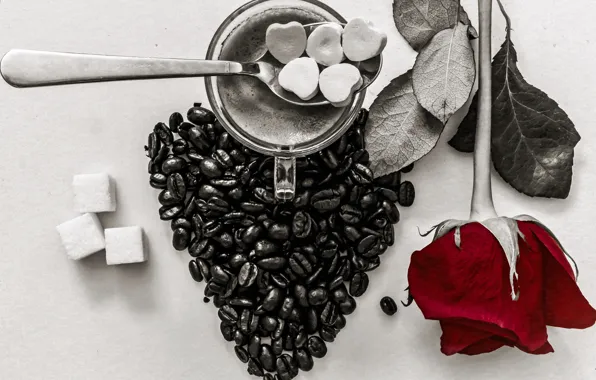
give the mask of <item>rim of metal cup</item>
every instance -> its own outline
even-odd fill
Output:
[[[356,118],[364,102],[366,94],[366,89],[355,94],[351,104],[345,107],[345,111],[335,125],[327,131],[319,138],[307,144],[296,146],[275,146],[269,143],[261,142],[243,130],[240,126],[236,124],[224,108],[219,96],[215,77],[205,77],[205,83],[208,100],[214,112],[222,125],[230,135],[247,147],[260,153],[273,156],[288,157],[305,156],[319,151],[329,146],[339,139],[350,127]],[[211,41],[205,59],[219,59],[214,56],[217,46],[225,31],[233,21],[246,11],[262,3],[272,2],[278,0],[253,0],[240,7],[230,14],[217,29]],[[340,22],[344,23],[348,21],[331,7],[317,0],[293,0],[293,7],[300,7],[300,4],[307,3],[320,8],[334,17]]]

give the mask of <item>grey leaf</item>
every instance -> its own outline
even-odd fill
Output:
[[[443,125],[423,108],[418,102],[412,91],[411,70],[395,79],[379,94],[370,109],[370,114],[365,133],[365,140],[370,155],[371,167],[377,178],[397,171],[420,159],[434,148],[443,129]]]
[[[471,223],[471,221],[467,220],[462,220],[450,219],[444,221],[437,226],[433,240],[434,241],[442,237],[448,233],[455,228],[458,228],[466,224]],[[457,245],[457,240],[455,241]],[[461,235],[460,238],[461,240]]]
[[[466,35],[468,26],[460,24],[451,29],[446,29],[435,35],[428,45],[423,48],[416,60],[412,74],[414,94],[421,105],[444,124],[448,121],[451,116],[467,102],[475,81],[476,70],[473,50]]]
[[[457,14],[458,4],[457,0],[394,0],[393,7],[394,20],[398,30],[415,51],[420,51],[437,33],[445,29],[453,27],[457,21]],[[460,20],[463,24],[470,25],[469,34],[470,38],[477,38],[478,34],[472,25],[465,10],[461,6],[460,11]]]
[[[514,282],[518,277],[516,269],[517,260],[520,254],[519,247],[519,241],[518,239],[520,232],[516,221],[509,218],[502,217],[485,220],[481,223],[497,240],[504,251],[510,267],[510,284],[512,292],[511,295],[513,300],[517,300],[519,296],[519,293],[515,291]]]

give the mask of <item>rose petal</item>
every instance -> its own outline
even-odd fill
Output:
[[[562,249],[549,233],[537,224],[529,222],[519,222],[520,230],[524,233],[529,244],[539,246],[543,255],[544,281],[543,289],[544,293],[544,305],[545,321],[547,325],[558,327],[583,329],[592,326],[596,323],[596,312],[584,297],[576,283],[573,271]],[[536,243],[531,241],[537,239]]]
[[[480,341],[482,341],[492,336],[492,333],[479,330],[468,326],[464,326],[452,321],[441,321],[440,323],[443,333],[441,337],[441,352],[446,355],[451,355],[459,353],[468,347]]]
[[[461,351],[462,354],[471,355],[477,355],[494,351],[508,344],[504,341],[493,338],[487,338],[472,345]]]
[[[542,256],[539,249],[531,249],[529,245],[522,243],[518,265],[520,299],[514,302],[510,297],[509,266],[503,250],[491,233],[478,223],[472,223],[461,227],[461,249],[455,246],[452,232],[435,241],[422,250],[413,254],[408,274],[411,293],[426,318],[439,320],[452,319],[460,319],[485,323],[512,332],[515,341],[533,351],[541,347],[547,342],[546,327],[543,314],[542,279]]]
[[[524,347],[522,347],[518,345],[516,347],[522,351],[531,354],[538,355],[542,355],[555,352],[553,348],[548,341],[543,345],[543,346],[533,351],[531,351]]]

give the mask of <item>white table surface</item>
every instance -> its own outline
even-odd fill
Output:
[[[170,226],[157,218],[157,192],[149,187],[143,146],[153,125],[175,111],[184,111],[195,101],[206,101],[202,79],[173,80],[99,84],[20,90],[0,84],[0,379],[117,380],[249,379],[244,366],[234,357],[233,344],[222,341],[214,306],[202,303],[203,284],[194,283],[187,272],[188,255],[172,250]],[[403,211],[396,244],[384,257],[383,266],[372,275],[371,285],[324,361],[318,359],[313,370],[301,379],[402,379],[406,380],[479,379],[596,379],[596,328],[587,331],[549,330],[556,353],[535,358],[510,348],[479,357],[446,357],[439,353],[439,324],[424,320],[416,306],[400,310],[396,318],[383,316],[377,303],[384,294],[403,300],[409,255],[430,241],[417,235],[417,227],[425,229],[449,217],[466,218],[472,178],[472,158],[455,152],[445,143],[454,130],[448,127],[438,147],[407,178],[417,186],[416,206]],[[595,4],[593,0],[556,1],[552,0],[504,0],[514,23],[514,40],[519,53],[519,65],[529,82],[549,93],[569,114],[583,138],[576,151],[574,183],[568,200],[540,200],[520,195],[495,175],[494,187],[496,206],[503,215],[532,214],[551,227],[578,262],[581,273],[579,284],[592,304],[596,304],[596,261],[594,237],[596,171],[595,124],[596,75]],[[0,55],[13,48],[164,57],[203,57],[215,27],[243,0],[124,0],[1,0],[0,5]],[[105,227],[140,225],[147,231],[150,259],[147,264],[108,268],[103,252],[79,263],[66,259],[54,226],[73,217],[71,186],[72,174],[106,171],[118,181],[118,212],[100,216]],[[390,33],[385,70],[371,90],[367,104],[394,77],[412,67],[415,55],[393,26],[390,0],[327,0],[347,18],[365,15]],[[494,50],[498,49],[504,37],[504,20],[495,11]],[[461,1],[476,22],[478,8],[473,0]]]

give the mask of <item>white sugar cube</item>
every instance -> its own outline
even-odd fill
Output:
[[[108,265],[112,265],[138,263],[146,261],[146,258],[143,245],[142,233],[142,229],[136,225],[131,227],[117,228],[110,228],[105,230],[106,250],[106,260]]]
[[[103,228],[99,220],[95,214],[87,213],[59,225],[56,228],[59,234],[68,257],[74,260],[79,260],[99,251],[105,248],[105,242]]]
[[[99,173],[97,174],[87,174],[75,175],[73,179],[73,187],[75,211],[83,213],[90,212],[111,212],[116,210],[115,186],[107,173]]]

